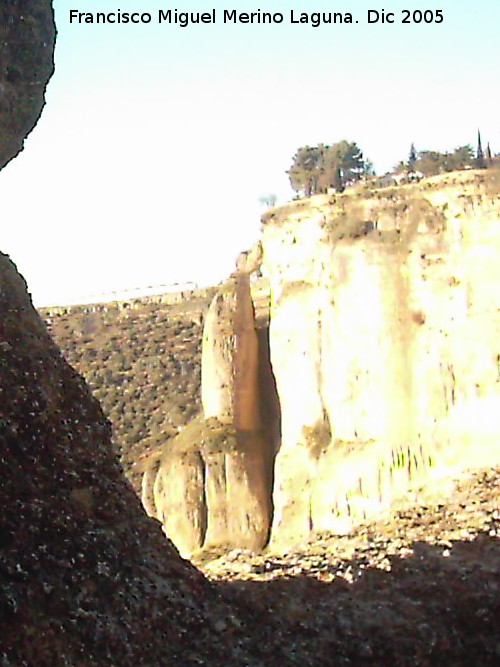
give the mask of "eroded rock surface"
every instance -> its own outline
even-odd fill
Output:
[[[263,267],[271,286],[270,348],[282,411],[282,440],[275,471],[273,540],[291,544],[314,532],[346,529],[354,523],[389,507],[394,500],[460,468],[498,463],[500,422],[499,332],[500,176],[499,171],[454,174],[406,187],[375,192],[356,190],[333,201],[323,196],[273,211],[264,222],[262,237]]]
[[[259,344],[250,292],[249,274],[239,270],[220,290],[212,302],[205,320],[202,356],[202,392],[203,414],[193,421],[164,448],[158,463],[152,461],[144,472],[143,501],[149,512],[161,521],[166,532],[185,555],[201,550],[218,550],[239,547],[259,550],[268,540],[271,517],[271,492],[272,440],[269,432],[265,430],[261,412],[261,399],[259,385]]]

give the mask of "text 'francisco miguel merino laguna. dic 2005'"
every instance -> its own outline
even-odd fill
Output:
[[[140,12],[123,12],[119,9],[109,12],[83,12],[73,9],[69,10],[69,22],[83,24],[105,23],[116,24],[147,24],[151,23],[173,25],[183,28],[193,25],[220,23],[230,25],[253,24],[284,24],[307,25],[315,28],[325,25],[354,24],[362,22],[369,24],[439,24],[444,22],[445,18],[443,10],[437,9],[402,9],[397,12],[389,12],[384,9],[368,9],[355,17],[352,12],[311,12],[292,10],[286,13],[261,11],[247,12],[231,9],[217,10],[213,8],[202,12],[187,12],[174,9],[161,9],[154,13],[146,11]]]

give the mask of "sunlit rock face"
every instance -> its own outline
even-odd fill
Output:
[[[234,446],[228,451],[212,455],[206,471],[207,483],[208,520],[206,544],[226,543],[253,548],[262,547],[268,536],[270,516],[270,490],[266,474],[269,440],[263,432],[260,408],[258,365],[259,346],[250,291],[249,273],[239,270],[212,303],[205,325],[202,352],[202,401],[205,418],[215,418],[234,429]]]
[[[240,270],[220,290],[212,302],[205,320],[202,350],[202,393],[203,415],[194,420],[164,448],[160,461],[151,463],[144,475],[143,502],[150,513],[161,521],[167,534],[185,555],[201,549],[261,548],[268,540],[271,515],[271,479],[269,473],[272,446],[270,437],[263,427],[259,386],[259,341],[256,329],[248,273]]]
[[[303,538],[313,531],[344,530],[360,519],[389,507],[394,500],[450,472],[467,467],[498,462],[500,422],[500,295],[497,288],[500,278],[500,173],[491,171],[452,175],[397,189],[346,194],[334,201],[322,196],[273,211],[265,218],[262,235],[263,269],[271,285],[270,347],[282,412],[282,441],[275,468],[273,541],[289,543]]]
[[[165,442],[157,454],[133,467],[142,478],[142,498],[147,511],[161,522],[165,532],[186,556],[202,549],[260,548],[270,534],[275,545],[287,545],[304,539],[312,532],[344,531],[366,517],[391,508],[394,503],[440,487],[438,481],[465,468],[498,462],[496,435],[499,430],[499,298],[496,289],[500,250],[499,225],[499,171],[456,173],[407,186],[371,191],[368,185],[333,198],[320,197],[294,202],[265,215],[259,249],[239,259],[237,272],[220,289],[206,314],[202,346],[202,413]],[[259,267],[266,277],[254,283],[249,277]]]
[[[259,405],[258,369],[258,341],[251,295],[249,274],[238,272],[213,300],[206,318],[202,352],[202,399],[204,415],[208,418],[215,417],[224,423],[232,423],[238,431],[260,430],[261,424]]]
[[[37,121],[44,104],[44,95],[47,82],[53,71],[53,56],[55,33],[52,5],[48,0],[5,0],[0,7],[0,168],[20,152],[25,138]]]

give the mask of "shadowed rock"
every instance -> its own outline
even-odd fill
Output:
[[[232,653],[232,647],[211,642],[212,622],[228,613],[202,575],[180,556],[155,523],[147,518],[129,484],[125,480],[110,443],[110,427],[96,400],[92,398],[80,376],[65,362],[30,303],[24,282],[3,253],[0,257],[0,503],[0,654],[4,665],[125,665],[132,664],[165,665],[177,659],[178,664],[222,664],[218,651]]]
[[[23,149],[24,139],[37,122],[44,104],[45,87],[53,71],[53,55],[55,36],[55,30],[52,6],[48,0],[7,0],[1,3],[0,12],[0,169]]]
[[[96,400],[91,396],[83,380],[63,359],[30,301],[25,283],[8,257],[0,252],[0,662],[5,667],[32,665],[43,667],[102,665],[151,665],[250,664],[244,635],[214,642],[214,623],[225,624],[229,611],[199,571],[180,558],[176,549],[165,539],[158,525],[148,519],[123,474],[111,445],[111,429]],[[1,3],[0,19],[0,167],[21,151],[25,135],[33,128],[43,106],[45,85],[51,72],[55,31],[51,3],[34,0],[12,0]]]

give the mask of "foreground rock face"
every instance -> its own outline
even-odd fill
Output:
[[[124,478],[110,444],[110,426],[82,380],[62,358],[29,301],[25,285],[6,255],[0,255],[0,501],[0,653],[3,665],[112,665],[223,664],[217,650],[229,651],[230,659],[234,647],[218,647],[209,639],[215,620],[227,613],[201,574],[180,558],[174,547],[165,539],[158,525],[146,517],[133,491]]]
[[[218,664],[258,664],[248,649],[248,640],[234,627],[239,639],[213,640],[215,623],[224,623],[230,612],[199,572],[179,557],[178,552],[143,511],[125,479],[110,442],[110,425],[78,374],[63,360],[28,298],[26,285],[7,256],[0,253],[0,540],[0,663],[5,666],[121,665]],[[25,137],[40,114],[46,82],[51,70],[54,32],[50,2],[11,0],[0,8],[0,93],[0,167],[20,151]]]
[[[288,543],[300,540],[313,531],[343,530],[364,518],[390,506],[394,499],[456,469],[478,465],[490,465],[499,460],[498,435],[500,428],[500,296],[498,292],[500,257],[500,175],[498,171],[454,175],[401,188],[375,192],[355,192],[333,201],[324,196],[271,212],[263,223],[263,269],[270,279],[272,306],[270,332],[271,360],[277,383],[282,412],[282,441],[275,469],[273,540]]]
[[[1,3],[0,12],[0,169],[22,150],[24,140],[37,121],[44,104],[44,96],[46,84],[53,71],[53,56],[55,33],[52,6],[50,0],[12,0]]]

